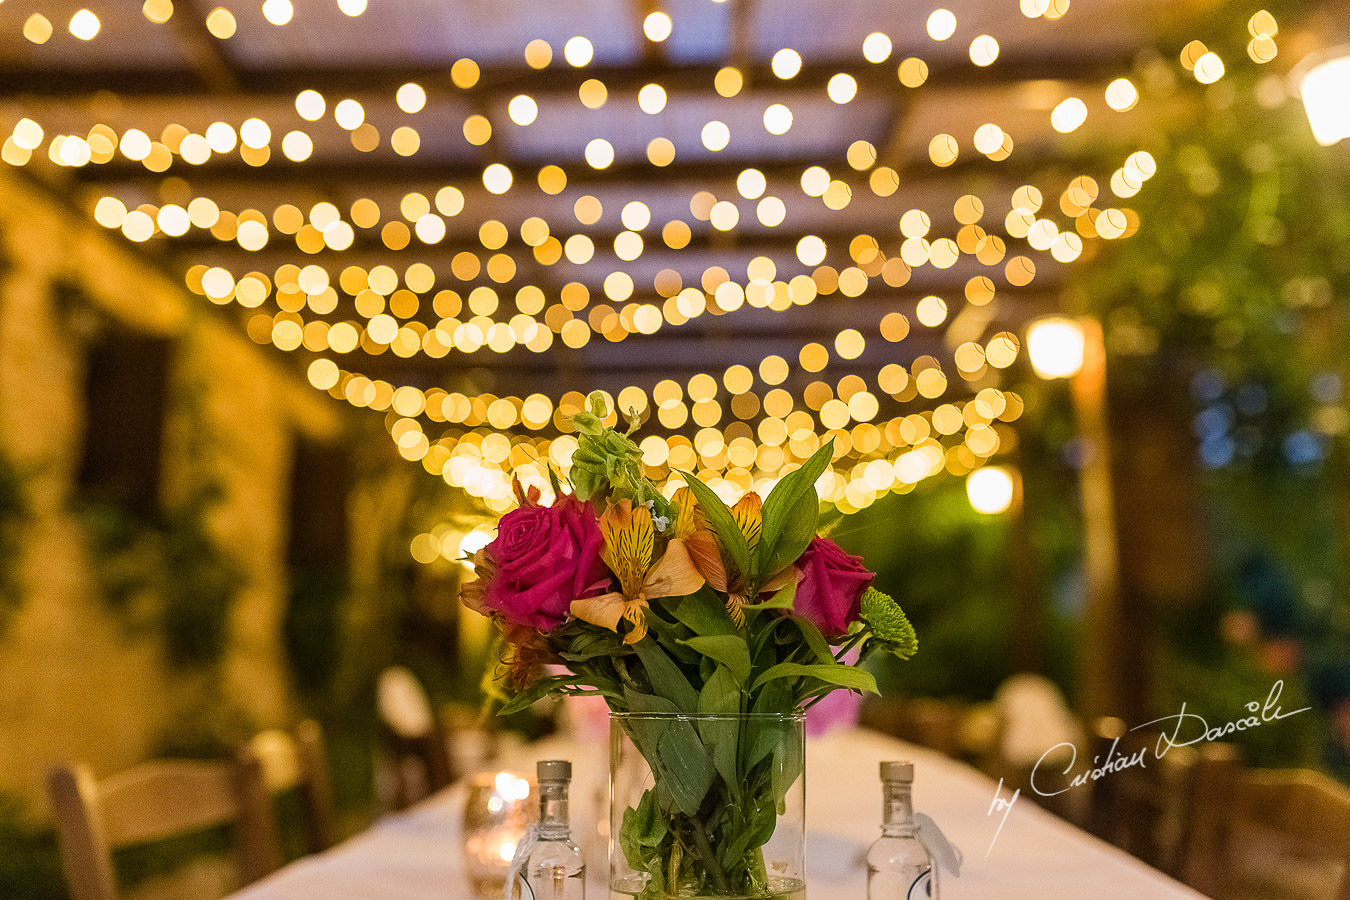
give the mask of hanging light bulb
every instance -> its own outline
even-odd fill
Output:
[[[1345,45],[1307,57],[1295,70],[1291,77],[1295,88],[1302,99],[1315,138],[1322,146],[1330,146],[1350,136],[1350,45]]]

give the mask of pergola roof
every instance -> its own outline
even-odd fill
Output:
[[[1208,4],[1141,0],[949,0],[955,32],[941,41],[928,34],[933,5],[894,0],[295,0],[288,22],[272,24],[285,0],[6,0],[0,8],[0,125],[11,130],[25,117],[42,126],[42,140],[27,160],[12,136],[4,157],[67,195],[81,210],[148,213],[206,198],[220,211],[261,221],[264,241],[220,224],[166,235],[163,223],[138,246],[197,290],[208,267],[229,273],[231,284],[258,272],[264,292],[215,299],[261,342],[278,342],[304,363],[328,358],[344,373],[418,388],[521,396],[657,385],[780,356],[796,370],[781,384],[800,400],[806,383],[856,374],[879,396],[885,417],[999,387],[1001,368],[984,364],[958,373],[957,348],[1019,330],[1029,316],[1053,309],[1065,269],[1098,239],[1060,199],[1080,175],[1096,181],[1095,211],[1128,206],[1108,186],[1152,112],[1110,109],[1105,89],[1117,78],[1138,78],[1133,65],[1160,33]],[[370,343],[341,353],[316,336],[341,321],[368,333],[375,307],[418,335],[424,348],[408,353]],[[470,322],[476,311],[515,333],[499,352],[425,335]],[[280,296],[303,268],[322,267],[337,301],[296,305]],[[172,148],[153,165],[98,146],[97,135],[121,144],[133,129]],[[1063,236],[1057,249],[1033,246],[1008,215],[1039,193],[1040,205],[1025,212]],[[266,160],[208,131],[215,122],[235,137],[251,118],[270,126]],[[694,286],[714,308],[720,282],[731,281],[727,311],[690,316],[675,292]],[[914,365],[925,356],[942,366],[948,387],[936,397],[914,394]],[[49,160],[53,138],[84,138],[95,159],[80,166]],[[1052,111],[1071,97],[1083,101],[1086,120],[1068,134],[1052,127]],[[359,302],[365,277],[382,265],[396,274],[374,305]],[[90,41],[71,36],[66,25],[84,7],[96,14],[100,30]],[[1001,129],[1012,152],[980,152],[975,135],[987,124]],[[828,352],[824,372],[801,371],[801,349],[815,342]],[[911,386],[898,392],[876,382],[885,366],[905,366]],[[915,238],[958,242],[952,258],[927,259]],[[668,13],[672,33],[659,42],[643,33],[649,14]],[[773,135],[764,116],[777,103],[792,111],[791,128]],[[786,48],[800,55],[801,69],[787,78],[775,71],[774,55]],[[588,143],[606,140],[614,160],[600,169],[586,162]],[[311,121],[298,110],[302,90],[323,96],[323,113]],[[644,112],[638,93],[649,84],[665,89],[663,108]],[[813,166],[837,184],[823,198],[803,184]],[[996,40],[998,57],[986,66],[971,60],[982,35]],[[497,164],[512,173],[510,190],[489,189],[484,171]],[[941,298],[947,311],[924,325],[916,307],[926,297]],[[397,98],[406,83],[421,86],[425,104],[407,112]],[[361,104],[362,124],[340,124],[335,111],[344,99]],[[535,103],[532,122],[513,122],[510,102],[523,95]],[[702,134],[710,121],[726,125],[726,146],[710,150]],[[731,228],[706,221],[714,200],[738,214]],[[975,233],[957,203],[969,194],[983,203]],[[591,58],[582,66],[568,61],[568,41],[587,39]],[[37,13],[53,32],[42,44],[23,36]],[[737,189],[747,168],[764,174],[763,194]],[[293,131],[312,145],[300,162],[285,157]],[[804,235],[824,241],[823,261],[798,250]],[[275,324],[288,318],[312,329],[276,339]],[[858,353],[835,342],[845,328],[864,337]],[[846,103],[830,94],[843,75],[857,87]],[[189,161],[186,136],[218,146]],[[927,214],[928,230],[901,227],[911,209]],[[330,247],[314,236],[335,217],[341,224]],[[715,87],[728,67],[740,74],[740,90]],[[615,249],[625,232],[640,235],[641,252]],[[945,134],[956,146],[950,164],[932,144]],[[546,166],[561,168],[566,187],[539,179]],[[1033,264],[1035,278],[1009,271],[1019,256]],[[771,208],[758,215],[763,197],[781,199],[781,223]],[[900,70],[904,60],[922,60],[923,79]],[[687,225],[687,239],[662,232],[672,220]],[[977,253],[991,237],[1004,242],[1004,253]],[[815,301],[804,304],[801,278],[813,278]],[[563,247],[544,246],[537,219]],[[568,318],[588,323],[567,334],[557,325]],[[994,298],[970,289],[981,276]]]

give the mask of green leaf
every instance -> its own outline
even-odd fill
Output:
[[[663,609],[696,634],[701,635],[733,634],[737,631],[726,610],[724,601],[712,589],[705,588],[693,594],[683,597],[670,599],[662,603]]]
[[[788,792],[804,771],[805,761],[801,744],[791,738],[782,740],[776,748],[771,773],[776,809],[781,813],[785,808],[785,799]]]
[[[569,475],[574,495],[581,500],[588,500],[597,492],[600,482],[600,476],[596,473],[578,468]]]
[[[724,667],[719,666],[710,677],[700,693],[697,712],[704,715],[738,716],[742,711],[742,701],[743,693],[739,684],[731,673]]]
[[[771,597],[753,604],[747,604],[742,608],[747,611],[754,611],[768,609],[792,609],[794,602],[797,583],[795,578],[785,586],[774,593]]]
[[[731,560],[738,570],[750,579],[757,575],[746,540],[730,510],[717,494],[709,488],[692,473],[681,471],[681,473],[725,551],[731,556]]]
[[[876,682],[872,674],[863,669],[841,663],[823,664],[804,664],[785,662],[773,666],[759,675],[751,689],[755,689],[775,680],[785,678],[813,678],[837,687],[874,693],[878,693]]]
[[[735,833],[734,837],[724,846],[720,855],[723,866],[728,869],[734,868],[750,851],[763,845],[772,837],[776,824],[775,806],[770,801],[770,797],[762,791],[756,791],[746,815],[746,821]]]
[[[807,516],[803,511],[809,503],[812,511],[809,515],[812,534],[815,527],[819,503],[814,491],[814,485],[830,462],[833,451],[833,440],[826,442],[799,468],[790,473],[776,484],[765,501],[762,510],[762,529],[758,555],[760,562],[767,563],[784,555],[777,550],[779,542],[790,522]],[[790,541],[795,542],[800,539],[800,528],[793,528]],[[795,560],[810,541],[809,535],[797,553],[786,561]],[[775,571],[761,565],[759,571],[767,576]]]
[[[567,684],[569,680],[569,676],[555,676],[540,679],[510,698],[497,713],[500,717],[523,711],[545,696]]]
[[[677,715],[682,711],[666,698],[642,692],[630,687],[625,687],[624,693],[628,710],[635,713],[655,713]],[[634,739],[645,738],[645,734],[634,734]],[[652,747],[656,746],[653,740]]]
[[[682,667],[686,671],[700,666],[704,659],[700,654],[681,643],[684,639],[694,636],[690,629],[673,617],[665,618],[660,613],[669,611],[653,606],[646,611],[646,620],[648,628],[648,635],[664,650],[674,663]],[[663,601],[659,606],[665,606]]]
[[[698,636],[687,639],[683,643],[721,664],[735,679],[738,686],[745,686],[749,683],[751,668],[750,652],[744,639],[739,634]]]
[[[664,648],[652,638],[644,638],[633,646],[646,671],[653,691],[674,704],[677,712],[689,713],[697,708],[698,694],[680,668],[667,654]]]
[[[740,799],[741,787],[737,767],[738,746],[739,736],[737,719],[702,720],[699,724],[699,732],[705,746],[710,749],[714,766],[729,789],[733,798]],[[698,712],[703,715],[734,716],[742,712],[742,695],[735,677],[724,667],[718,667],[700,693]]]
[[[636,807],[625,809],[621,829],[621,843],[626,847],[655,847],[661,842],[668,830],[665,819],[657,813],[652,790],[648,790],[643,793]],[[631,855],[630,863],[634,862]]]
[[[828,643],[816,625],[801,615],[792,615],[787,618],[798,628],[811,652],[818,661],[825,664],[836,664],[835,658]]]
[[[637,871],[648,871],[658,878],[661,874],[661,855],[658,849],[669,832],[666,818],[660,814],[655,790],[646,790],[635,807],[626,808],[623,814],[619,835],[619,845],[630,866]]]
[[[801,494],[796,503],[786,514],[782,528],[771,550],[765,550],[770,545],[760,544],[761,572],[768,578],[795,562],[808,547],[816,533],[819,510],[819,500],[813,488]]]
[[[695,816],[716,776],[714,764],[692,723],[687,718],[672,717],[656,720],[629,720],[630,734],[636,746],[650,766],[656,786],[668,791],[673,805],[686,815]],[[628,691],[629,709],[636,712],[678,713],[665,698]]]
[[[793,698],[787,685],[782,680],[775,680],[764,684],[758,691],[753,703],[753,707],[751,711],[758,714],[779,713],[793,708]]]
[[[625,721],[626,732],[638,751],[654,771],[658,770],[661,764],[659,742],[663,726],[662,720],[657,719],[632,718]],[[633,713],[679,714],[680,710],[670,701],[658,696],[641,692],[627,686],[624,690],[625,707]]]
[[[778,726],[773,726],[765,719],[752,717],[743,738],[744,745],[742,762],[743,772],[749,772],[771,751],[779,738]],[[777,679],[765,683],[759,690],[752,704],[752,712],[758,714],[781,713],[795,708],[796,699],[785,680]]]
[[[618,635],[605,629],[588,629],[577,634],[567,645],[568,649],[558,655],[571,662],[582,662],[599,657],[620,655],[629,651]]]

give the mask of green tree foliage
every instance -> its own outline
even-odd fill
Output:
[[[1344,374],[1344,307],[1350,294],[1350,169],[1343,148],[1324,148],[1315,144],[1302,106],[1275,65],[1259,65],[1248,58],[1246,5],[1227,1],[1143,60],[1134,75],[1141,88],[1140,106],[1153,123],[1141,140],[1102,149],[1117,165],[1131,149],[1145,149],[1156,162],[1157,172],[1132,199],[1104,198],[1136,210],[1142,225],[1132,238],[1107,243],[1100,255],[1082,268],[1070,287],[1070,304],[1099,315],[1106,326],[1108,349],[1119,355],[1185,352],[1237,380],[1260,375],[1291,396],[1306,397],[1309,373],[1332,363]],[[1225,78],[1203,86],[1177,62],[1184,44],[1196,38],[1226,62]]]
[[[1223,609],[1251,607],[1253,586],[1240,567],[1256,551],[1291,580],[1289,621],[1303,649],[1303,675],[1316,679],[1317,660],[1350,658],[1350,615],[1341,563],[1349,546],[1345,387],[1350,381],[1350,356],[1344,351],[1350,320],[1350,157],[1345,146],[1319,147],[1287,74],[1301,51],[1296,35],[1315,3],[1290,0],[1264,4],[1280,27],[1274,37],[1280,56],[1262,65],[1248,54],[1256,5],[1224,0],[1170,35],[1133,72],[1150,128],[1100,150],[1116,166],[1135,150],[1147,150],[1158,170],[1136,196],[1121,200],[1103,192],[1102,205],[1128,206],[1139,215],[1139,232],[1124,240],[1108,242],[1071,277],[1067,305],[1102,320],[1117,387],[1127,378],[1136,401],[1175,379],[1203,372],[1215,389],[1203,402],[1236,418],[1228,426],[1240,452],[1211,459],[1204,481],[1209,534],[1220,574],[1217,598],[1182,621],[1161,623],[1170,640],[1170,655],[1164,660],[1160,702],[1198,704],[1216,716],[1239,710],[1276,677],[1258,663],[1262,634],[1254,643],[1218,638]],[[1314,718],[1306,717],[1246,748],[1256,761],[1288,763],[1307,759],[1316,741]],[[1195,39],[1224,61],[1225,75],[1204,86],[1180,62]],[[1317,449],[1301,462],[1285,442],[1293,434]],[[1261,401],[1243,409],[1242,392]],[[1286,696],[1305,692],[1291,680]]]

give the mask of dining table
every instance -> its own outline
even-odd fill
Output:
[[[970,766],[928,749],[867,728],[846,727],[808,738],[806,777],[806,884],[810,900],[864,900],[866,893],[865,849],[879,836],[882,810],[879,763],[888,759],[914,762],[914,810],[930,817],[960,854],[959,877],[943,870],[939,894],[946,900],[1044,900],[1048,898],[1108,900],[1203,900],[1203,895],[1050,812]],[[463,780],[409,809],[380,817],[371,827],[324,853],[304,857],[230,896],[237,900],[478,900],[466,875],[462,835],[467,790]],[[574,836],[587,856],[587,897],[621,899],[607,890],[608,746],[601,738],[555,737],[511,748],[493,761],[495,767],[529,776],[538,759],[565,758],[573,761],[571,816]]]

